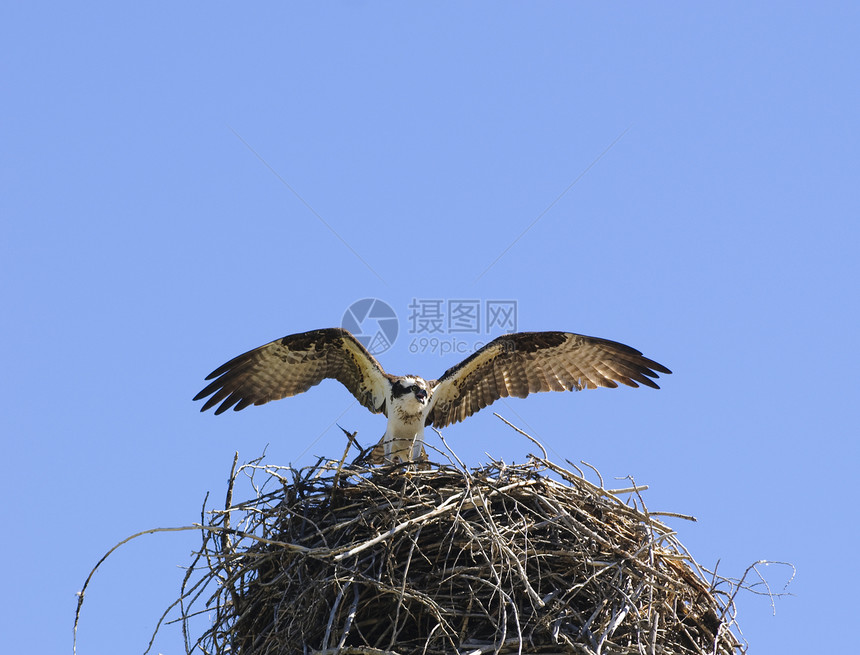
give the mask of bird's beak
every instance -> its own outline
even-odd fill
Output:
[[[417,399],[418,399],[423,402],[425,402],[427,398],[427,391],[419,388],[415,393]]]

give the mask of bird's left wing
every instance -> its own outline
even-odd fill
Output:
[[[213,371],[206,379],[215,380],[195,396],[193,400],[199,400],[211,395],[200,410],[205,411],[221,402],[214,414],[219,414],[232,407],[236,412],[252,404],[258,405],[304,392],[328,377],[338,380],[366,407],[374,413],[385,412],[387,375],[377,361],[351,333],[341,328],[327,328],[287,336],[240,355]]]
[[[427,424],[439,428],[461,421],[502,397],[524,397],[531,393],[545,391],[574,391],[599,387],[617,387],[618,383],[637,388],[640,383],[653,388],[660,388],[652,379],[659,377],[657,372],[669,374],[669,369],[645,357],[638,350],[617,342],[572,333],[556,332],[525,332],[504,335],[494,340],[443,374],[438,380],[430,382],[435,388],[432,398],[432,406],[427,418]]]

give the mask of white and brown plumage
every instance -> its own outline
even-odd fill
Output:
[[[286,336],[234,358],[211,373],[206,379],[213,381],[194,397],[194,401],[208,397],[200,411],[205,411],[217,405],[216,415],[232,407],[235,411],[301,393],[327,378],[337,379],[371,412],[384,414],[389,420],[382,442],[386,462],[416,461],[423,452],[423,434],[425,426],[440,428],[461,421],[502,397],[522,397],[540,391],[575,391],[600,387],[616,388],[619,383],[635,388],[640,384],[659,389],[653,379],[672,372],[633,348],[613,341],[566,332],[528,332],[507,334],[497,338],[442,374],[439,379],[427,381],[417,376],[396,376],[386,373],[378,362],[350,332],[341,328],[327,328]]]

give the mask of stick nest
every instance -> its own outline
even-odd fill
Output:
[[[745,647],[735,635],[733,597],[719,588],[727,581],[706,575],[668,528],[643,506],[639,487],[611,491],[590,482],[572,463],[566,468],[534,455],[522,466],[495,462],[470,470],[458,464],[428,464],[420,471],[399,466],[373,467],[366,465],[365,452],[351,463],[323,460],[303,469],[263,465],[260,459],[232,471],[225,510],[210,511],[214,519],[202,528],[203,544],[187,574],[180,603],[189,653],[196,648],[207,653],[380,655],[494,653],[718,654],[745,653]],[[212,622],[195,644],[188,636],[189,618],[203,613]],[[234,484],[245,475],[256,492],[250,500],[232,503]]]

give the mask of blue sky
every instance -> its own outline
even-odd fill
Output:
[[[549,394],[497,403],[493,408],[543,441],[553,458],[590,461],[607,480],[628,475],[649,486],[648,507],[697,515],[699,523],[671,522],[699,563],[736,576],[757,559],[793,562],[798,571],[787,598],[738,597],[739,621],[754,652],[840,651],[855,602],[857,442],[858,222],[858,7],[852,3],[520,3],[262,3],[249,8],[225,3],[7,3],[0,12],[3,101],[0,108],[2,326],[5,540],[7,652],[70,652],[76,592],[100,555],[137,530],[197,522],[205,492],[220,500],[235,450],[246,461],[266,450],[270,463],[309,465],[316,455],[340,455],[344,442],[335,420],[369,444],[383,432],[385,419],[368,414],[334,381],[300,397],[217,417],[191,402],[206,374],[234,355],[289,333],[338,324],[358,298],[384,299],[399,317],[400,336],[378,359],[391,372],[436,377],[460,356],[410,352],[409,304],[417,300],[515,300],[518,330],[568,330],[623,341],[674,370],[658,392],[648,389]],[[196,534],[146,536],[119,550],[95,576],[83,609],[78,653],[140,653],[163,609],[175,598]],[[461,459],[475,466],[492,457],[521,463],[533,446],[486,411],[444,432]],[[169,625],[153,652],[181,653],[181,632]],[[787,570],[774,566],[765,571],[775,591],[783,589]]]

